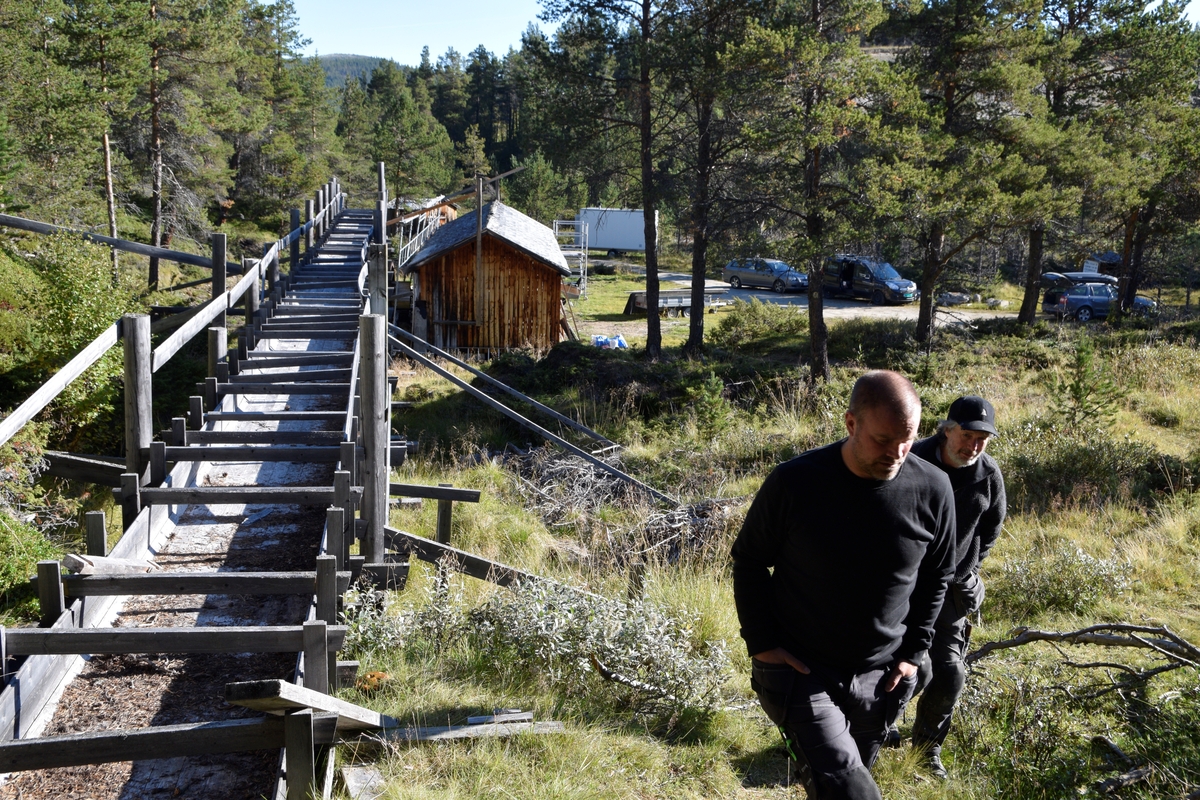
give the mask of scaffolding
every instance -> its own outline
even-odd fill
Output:
[[[553,220],[553,230],[563,255],[573,275],[578,277],[577,283],[581,297],[586,296],[588,273],[588,226],[586,222],[575,220]]]

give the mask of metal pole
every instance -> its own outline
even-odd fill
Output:
[[[153,438],[152,423],[152,355],[150,337],[150,316],[141,314],[133,314],[123,317],[125,408],[126,471],[136,474],[144,486],[148,478],[148,461],[142,454],[143,449],[148,449]]]
[[[360,319],[360,382],[362,439],[366,456],[362,481],[364,489],[361,515],[368,525],[362,543],[362,552],[368,564],[382,563],[385,554],[384,543],[384,525],[386,524],[389,492],[387,462],[387,452],[390,445],[389,425],[390,413],[387,377],[387,348],[386,319],[380,315],[362,315]]]

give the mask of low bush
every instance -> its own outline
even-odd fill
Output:
[[[709,334],[709,342],[719,348],[730,349],[756,342],[775,339],[782,336],[793,336],[806,331],[808,323],[807,316],[799,313],[793,307],[761,302],[754,297],[749,302],[735,301],[730,311],[726,312]]]
[[[1092,556],[1073,543],[1059,542],[1050,546],[1033,550],[1008,559],[1002,565],[999,576],[991,580],[987,597],[992,607],[1011,619],[1024,620],[1052,611],[1081,614],[1093,611],[1102,600],[1118,596],[1129,588],[1131,568],[1128,563],[1119,560]]]

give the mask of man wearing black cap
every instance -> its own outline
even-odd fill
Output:
[[[934,628],[934,639],[926,657],[920,664],[916,691],[920,693],[913,728],[913,746],[924,752],[928,769],[939,778],[948,777],[940,758],[941,747],[949,731],[952,712],[965,684],[965,657],[971,630],[969,617],[980,609],[985,590],[978,573],[980,564],[998,538],[1006,513],[1006,498],[1003,478],[995,461],[984,452],[990,438],[997,433],[994,408],[987,400],[977,396],[963,396],[954,401],[934,436],[915,442],[911,452],[942,469],[949,478],[953,489],[956,512],[956,569]]]

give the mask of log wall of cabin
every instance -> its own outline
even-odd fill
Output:
[[[484,312],[477,321],[475,313],[475,250],[474,241],[418,267],[419,279],[414,281],[415,301],[425,301],[428,330],[425,338],[437,347],[497,349],[532,346],[545,349],[558,342],[562,275],[498,240],[485,236],[483,242]],[[475,321],[480,324],[449,324]]]

